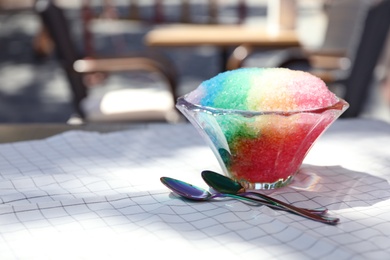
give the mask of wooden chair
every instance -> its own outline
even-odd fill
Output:
[[[76,115],[80,117],[83,121],[125,121],[138,120],[142,121],[149,120],[168,121],[170,122],[178,120],[179,116],[174,106],[177,97],[176,76],[171,63],[167,60],[157,55],[145,54],[141,55],[137,54],[124,57],[104,58],[83,58],[79,55],[70,32],[69,26],[63,11],[59,6],[55,5],[54,1],[46,0],[37,0],[34,6],[36,12],[41,18],[44,27],[47,31],[54,44],[59,61],[66,74],[72,94],[72,98]],[[85,76],[97,73],[132,72],[148,72],[159,77],[164,84],[163,88],[158,89],[154,88],[131,88],[127,87],[122,89],[106,92],[101,96],[97,97],[90,95],[90,91],[85,83]]]
[[[350,105],[349,109],[341,116],[346,117],[358,117],[363,110],[373,78],[374,70],[378,62],[389,32],[390,22],[390,0],[379,0],[377,1],[363,1],[360,11],[350,13],[351,10],[347,10],[345,14],[351,14],[363,19],[357,25],[360,30],[356,32],[356,37],[351,38],[351,44],[344,49],[334,47],[343,45],[332,43],[334,48],[325,48],[316,52],[307,53],[299,49],[287,50],[283,52],[282,58],[278,57],[278,62],[272,64],[273,67],[282,67],[295,68],[294,64],[306,65],[309,72],[323,79],[328,85],[335,86],[341,86],[340,94]],[[341,0],[356,5],[358,0]],[[351,37],[352,31],[342,31]],[[332,4],[340,4],[342,1],[333,1]],[[331,46],[331,42],[327,42],[328,46]]]
[[[374,71],[379,61],[379,57],[384,49],[385,42],[389,33],[390,23],[390,0],[379,0],[375,1],[367,2],[367,9],[364,13],[361,28],[353,42],[357,46],[353,46],[348,50],[349,54],[346,56],[334,56],[335,61],[339,61],[340,66],[330,67],[326,67],[312,66],[308,71],[321,78],[330,85],[334,85],[341,86],[342,90],[340,91],[342,96],[350,105],[349,109],[341,117],[358,117],[364,108],[374,76]],[[278,66],[285,67],[289,67],[294,61],[298,61],[296,57],[292,57],[290,60],[286,60]],[[347,65],[342,66],[343,63]]]
[[[372,82],[375,68],[378,63],[380,55],[384,49],[384,45],[390,32],[390,0],[383,0],[372,4],[366,16],[365,22],[355,54],[352,58],[351,62],[352,64],[351,68],[347,71],[345,76],[341,78],[335,78],[334,82],[338,82],[345,86],[345,93],[344,97],[351,107],[344,113],[343,117],[357,117],[362,111],[366,102]]]
[[[350,64],[348,60],[343,58],[350,56],[355,41],[354,37],[364,21],[365,15],[368,9],[368,5],[366,0],[336,0],[327,4],[325,12],[327,17],[328,23],[324,36],[324,40],[320,46],[316,48],[309,48],[303,47],[280,50],[267,61],[265,66],[292,66],[298,63],[302,66],[311,67],[315,67],[321,69],[346,69]],[[243,45],[236,48],[227,62],[227,69],[230,70],[243,66],[247,58],[257,50],[248,45]]]

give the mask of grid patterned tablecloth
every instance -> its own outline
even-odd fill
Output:
[[[228,200],[198,203],[182,200],[171,193],[159,181],[160,176],[171,176],[206,188],[200,177],[201,170],[208,169],[221,171],[211,151],[200,138],[192,126],[187,124],[175,125],[151,124],[142,128],[106,134],[77,131],[71,131],[43,140],[0,144],[0,259],[131,259],[136,256],[145,259],[152,257],[182,259],[184,252],[189,259],[204,257],[258,259],[390,259],[390,125],[379,121],[360,120],[339,120],[323,135],[310,152],[300,172],[290,186],[266,193],[298,206],[311,207],[327,206],[331,214],[340,218],[342,222],[336,226],[329,226],[284,212],[250,205],[233,200]]]

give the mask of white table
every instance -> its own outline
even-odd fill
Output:
[[[226,259],[390,259],[390,125],[376,121],[343,119],[336,122],[316,143],[306,159],[301,171],[290,186],[266,193],[301,207],[329,207],[331,215],[339,217],[342,222],[336,226],[329,226],[288,213],[264,207],[255,207],[233,200],[227,200],[199,203],[182,200],[171,193],[159,181],[160,176],[171,176],[206,188],[200,177],[200,171],[205,169],[220,170],[217,161],[191,125],[171,125],[153,124],[118,132],[101,134],[94,132],[70,131],[40,140],[0,144],[0,259],[132,259],[136,257],[166,259],[184,259],[182,254],[187,254],[187,259],[215,258]]]

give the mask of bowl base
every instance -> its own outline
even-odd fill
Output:
[[[247,190],[269,190],[286,186],[287,185],[292,181],[293,177],[292,175],[290,176],[289,176],[285,179],[279,179],[278,181],[271,183],[253,183],[243,180],[236,180]]]

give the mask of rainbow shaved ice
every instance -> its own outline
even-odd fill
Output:
[[[244,68],[236,70],[224,72],[204,82],[194,91],[189,94],[186,99],[193,103],[215,108],[245,110],[256,111],[286,111],[307,110],[331,106],[338,102],[338,98],[332,93],[321,79],[306,72],[293,70],[282,68]]]
[[[337,117],[348,107],[347,103],[334,95],[322,80],[306,72],[292,70],[283,68],[244,68],[236,70],[227,71],[201,83],[199,87],[185,96],[183,100],[178,102],[178,107],[198,129],[205,132],[208,137],[214,152],[228,175],[244,184],[248,188],[273,188],[285,185],[291,181],[293,175],[299,170],[304,158],[314,142]],[[191,109],[184,109],[183,102],[194,105]]]

